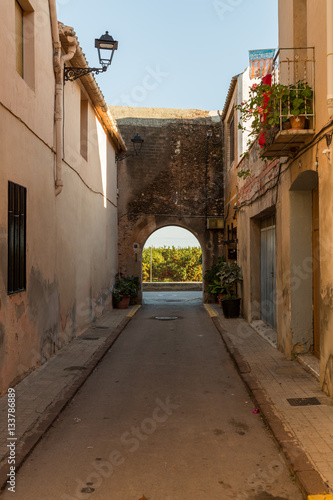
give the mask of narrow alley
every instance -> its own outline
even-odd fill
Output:
[[[19,500],[53,499],[58,500],[90,499],[95,500],[138,500],[144,495],[147,500],[234,499],[282,500],[302,498],[271,436],[258,413],[253,412],[254,406],[217,331],[206,312],[197,291],[182,294],[166,293],[162,294],[144,293],[144,304],[86,382],[28,458],[17,474],[15,498]],[[4,491],[2,498],[11,498],[11,492]]]

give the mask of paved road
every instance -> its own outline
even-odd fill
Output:
[[[253,405],[224,347],[220,337],[204,308],[198,294],[194,293],[145,294],[145,303],[88,380],[51,429],[35,449],[17,475],[15,500],[69,500],[80,499],[103,500],[138,500],[144,495],[149,500],[231,499],[238,500],[298,500],[302,498],[259,414],[253,413]],[[13,498],[12,493],[6,491],[2,498]]]

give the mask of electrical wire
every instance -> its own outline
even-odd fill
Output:
[[[33,130],[18,116],[5,105],[1,102],[0,101],[0,105],[7,111],[15,118],[26,127],[29,132],[31,133],[39,140],[54,154],[56,153],[54,148],[47,143]],[[117,205],[112,202],[109,198],[105,196],[102,192],[95,190],[88,185],[82,177],[77,170],[76,170],[67,162],[63,159],[63,163],[67,165],[71,170],[75,172],[82,182],[90,191],[103,197],[104,198],[111,204],[117,209]]]
[[[271,182],[277,179],[274,185],[270,187],[264,192],[260,194],[256,198],[251,197],[249,200],[240,204],[239,208],[251,205],[261,198],[268,192],[272,190],[276,187],[277,188],[275,205],[277,203],[278,197],[278,186],[281,175],[286,171],[304,154],[319,142],[325,138],[326,134],[322,134],[328,129],[333,126],[333,119],[328,124],[323,127],[313,138],[310,143],[300,150],[297,154],[292,160],[289,164],[287,164],[286,168],[282,170],[281,163],[279,167],[278,174],[263,185],[261,189]],[[330,132],[333,132],[333,128],[331,128]],[[318,148],[317,148],[316,158],[317,158]]]

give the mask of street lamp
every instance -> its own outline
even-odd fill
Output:
[[[144,139],[141,138],[138,133],[130,140],[133,144],[134,153],[126,153],[122,155],[116,155],[116,161],[119,162],[129,157],[134,156],[138,156],[141,151],[143,145]]]
[[[98,39],[95,39],[95,48],[98,48],[99,61],[102,66],[107,68],[111,64],[114,52],[118,47],[118,41],[115,41],[108,31]]]
[[[79,78],[89,73],[93,72],[96,74],[98,74],[106,71],[111,64],[114,52],[118,47],[118,41],[115,41],[108,31],[98,39],[95,39],[95,47],[98,51],[99,61],[102,67],[97,68],[64,67],[64,81],[74,81]]]

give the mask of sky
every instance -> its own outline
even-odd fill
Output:
[[[248,50],[268,48],[276,48],[278,44],[277,0],[169,0],[165,1],[147,0],[57,0],[58,20],[74,28],[86,58],[91,67],[99,67],[97,51],[94,46],[94,39],[108,31],[118,43],[118,49],[114,55],[111,67],[105,73],[95,76],[108,105],[144,107],[158,107],[211,110],[223,109],[228,90],[232,77],[244,71],[248,64]],[[178,228],[173,227],[154,233],[153,246],[194,246],[198,242],[189,238]]]
[[[193,246],[200,247],[199,241],[197,239],[191,232],[179,227],[175,226],[167,226],[169,227],[162,228],[154,232],[147,240],[145,244],[146,248],[150,246],[157,247],[161,247],[165,246],[170,247],[174,246],[177,247],[186,247],[188,246],[195,247]]]
[[[74,28],[90,66],[98,66],[97,51],[94,47],[94,39],[100,37],[107,30],[119,44],[108,72],[95,77],[109,105],[214,110],[223,108],[231,78],[245,70],[248,64],[248,50],[278,47],[277,0],[170,0],[166,1],[146,0],[57,0],[58,20]]]

